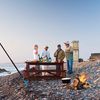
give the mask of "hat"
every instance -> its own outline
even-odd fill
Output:
[[[68,40],[67,42],[64,42],[64,44],[69,45],[70,44]]]
[[[45,48],[50,48],[47,46],[45,46]]]

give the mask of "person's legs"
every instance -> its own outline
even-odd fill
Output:
[[[73,59],[71,59],[71,73],[73,73]]]
[[[67,70],[69,74],[69,60],[67,60]]]
[[[69,74],[73,73],[73,60],[71,58],[69,61]]]
[[[59,76],[60,76],[61,72],[60,74],[61,67],[60,69],[60,65],[56,65],[56,75]]]

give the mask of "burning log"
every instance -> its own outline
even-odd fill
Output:
[[[90,85],[91,84],[87,83],[87,77],[86,73],[80,73],[82,74],[77,74],[76,77],[73,82],[71,87],[76,90],[79,89],[86,89],[90,87]]]
[[[67,89],[72,89],[76,90],[79,89],[77,90],[82,89],[86,89],[91,87],[89,83],[87,81],[88,78],[86,73],[80,73],[82,74],[77,74],[75,80],[74,78],[72,85],[71,82],[71,78],[62,78],[62,83],[67,83],[63,86],[66,86]]]

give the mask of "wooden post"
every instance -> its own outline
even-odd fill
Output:
[[[62,77],[65,77],[66,75],[64,69],[64,63],[62,63],[62,71],[61,69],[62,73]]]
[[[26,74],[27,76],[25,77],[29,78],[30,76],[29,72],[29,68],[30,68],[28,63],[26,63]]]

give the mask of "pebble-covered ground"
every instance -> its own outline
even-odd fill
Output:
[[[14,74],[9,76],[3,77],[0,78],[0,100],[100,100],[100,63],[96,62],[89,62],[85,64],[84,63],[84,67],[83,64],[79,64],[80,66],[78,71],[79,73],[84,72],[86,72],[87,73],[89,77],[88,76],[88,81],[91,85],[91,88],[87,89],[80,90],[76,90],[66,89],[67,88],[63,85],[61,80],[60,79],[52,80],[46,80],[42,79],[40,80],[36,80],[30,81],[29,86],[26,88],[24,87],[23,82],[19,77],[19,74]],[[73,74],[69,76],[68,74],[68,77],[71,77],[73,82],[73,78],[75,78],[75,75],[76,73]]]

